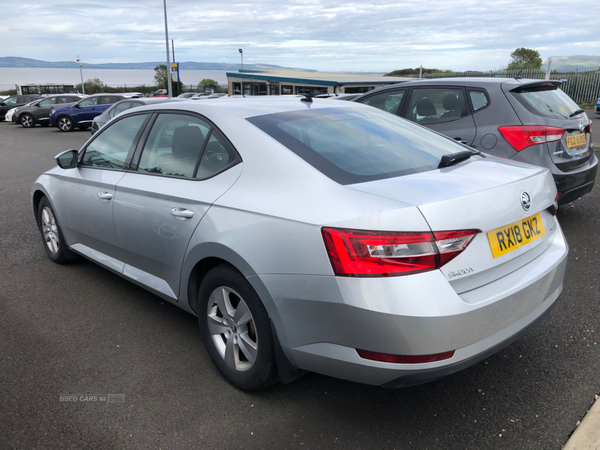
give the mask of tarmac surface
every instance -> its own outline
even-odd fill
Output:
[[[53,157],[62,150],[79,147],[89,138],[89,131],[61,132],[53,128],[27,128],[4,122],[0,123],[0,393],[0,448],[56,449],[119,448],[161,449],[316,448],[365,449],[561,449],[600,391],[600,188],[597,183],[592,193],[560,209],[558,215],[571,248],[563,292],[555,309],[543,322],[505,350],[468,369],[432,383],[394,391],[351,383],[311,373],[288,385],[278,385],[264,392],[251,394],[236,390],[220,377],[201,344],[196,318],[125,280],[84,259],[65,266],[56,265],[47,258],[31,211],[30,187],[39,174],[55,165]],[[593,130],[600,151],[600,115],[588,113],[598,124]]]

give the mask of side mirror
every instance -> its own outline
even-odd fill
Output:
[[[6,106],[6,103],[4,102],[0,102],[0,106]]]
[[[71,169],[77,167],[78,161],[78,150],[73,149],[67,150],[56,155],[55,158],[59,167],[63,169]]]
[[[77,103],[73,105],[73,107],[80,108],[79,104]]]
[[[34,106],[39,107],[41,107],[39,102],[34,105]]]

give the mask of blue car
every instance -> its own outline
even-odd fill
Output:
[[[52,126],[58,127],[60,131],[67,132],[71,131],[76,127],[82,129],[86,129],[90,127],[94,118],[101,114],[113,104],[127,97],[120,94],[95,94],[84,99],[72,105],[60,108],[53,109],[50,115],[50,119]]]
[[[596,101],[595,108],[595,112],[599,114],[600,114],[600,98]]]

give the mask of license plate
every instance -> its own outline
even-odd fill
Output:
[[[545,235],[545,230],[539,213],[524,219],[486,233],[488,238],[494,259],[526,245]]]
[[[585,134],[581,133],[580,134],[569,136],[566,137],[566,142],[567,148],[569,148],[578,147],[586,144],[586,138]]]

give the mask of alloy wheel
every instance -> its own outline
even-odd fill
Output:
[[[229,287],[220,286],[211,293],[207,307],[208,328],[214,344],[219,354],[223,359],[227,366],[234,370],[242,372],[249,370],[256,361],[258,350],[258,344],[255,321],[246,303],[239,294]]]
[[[26,114],[21,117],[21,123],[23,127],[28,128],[33,126],[34,125],[32,116],[28,114]]]
[[[42,209],[42,228],[45,242],[50,252],[54,254],[58,253],[59,245],[59,238],[58,229],[55,217],[51,209],[47,206]]]
[[[69,131],[73,128],[73,124],[72,120],[67,117],[61,117],[58,121],[58,126],[61,131]]]

